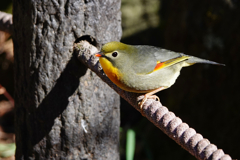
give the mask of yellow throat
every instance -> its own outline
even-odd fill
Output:
[[[117,68],[112,65],[112,63],[105,58],[104,57],[100,57],[99,60],[100,63],[105,73],[111,81],[121,88],[125,86],[124,85],[121,81],[121,74]]]

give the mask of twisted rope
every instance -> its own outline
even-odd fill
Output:
[[[127,92],[120,89],[107,78],[98,62],[98,58],[93,55],[99,51],[96,48],[85,41],[81,41],[81,42],[74,45],[74,52],[79,58],[79,60],[94,72],[105,82],[119,94],[123,98],[127,101],[136,109],[140,112],[149,120],[177,143],[195,157],[200,160],[210,159],[213,160],[231,160],[232,158],[228,155],[224,153],[222,149],[218,149],[215,145],[210,143],[208,139],[203,138],[203,136],[195,131],[193,128],[189,128],[188,124],[182,122],[180,118],[175,116],[174,112],[171,112],[158,101],[152,100],[154,99],[149,99],[144,103],[143,108],[143,112],[140,111],[139,107],[137,102],[141,101],[144,96],[139,94]]]
[[[13,28],[12,15],[7,13],[3,12],[0,11],[0,30],[8,33],[12,35],[13,31]]]

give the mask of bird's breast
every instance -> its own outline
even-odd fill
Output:
[[[105,58],[104,57],[100,57],[99,61],[105,73],[111,81],[115,84],[120,88],[126,91],[140,93],[145,93],[151,91],[160,87],[165,87],[167,88],[174,84],[178,76],[179,76],[181,67],[169,67],[158,70],[149,74],[136,74],[134,70],[132,68],[128,67],[124,67],[121,71],[117,68],[112,65],[112,63]]]
[[[117,68],[112,65],[112,63],[105,58],[100,56],[99,61],[103,69],[105,74],[107,75],[110,80],[120,88],[126,91],[138,93],[145,93],[153,90],[140,90],[135,87],[136,86],[138,86],[138,84],[131,85],[132,81],[134,83],[132,80],[137,78],[136,75],[131,73],[131,69],[127,70],[123,70],[123,72],[122,72]]]

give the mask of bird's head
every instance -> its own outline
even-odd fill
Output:
[[[101,64],[105,62],[103,61],[109,61],[113,66],[117,68],[121,68],[124,67],[124,64],[128,63],[132,54],[137,50],[133,47],[134,46],[124,44],[124,43],[114,41],[112,42],[107,43],[102,47],[101,52],[100,52],[94,55],[100,58],[100,62]]]

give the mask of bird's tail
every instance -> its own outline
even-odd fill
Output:
[[[207,64],[220,65],[225,66],[225,64],[218,63],[213,61],[208,60],[195,57],[191,56],[190,56],[188,60],[184,61],[186,62],[185,66],[189,66],[194,64],[197,63],[203,63]]]

